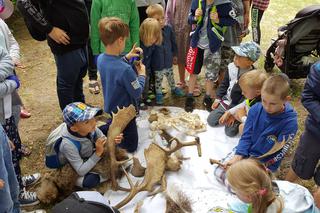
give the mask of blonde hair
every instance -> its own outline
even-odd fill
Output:
[[[146,10],[146,12],[147,16],[151,18],[155,16],[156,15],[164,15],[164,8],[159,4],[153,4],[149,6],[148,7]]]
[[[162,41],[162,31],[160,23],[155,19],[153,18],[146,18],[142,23],[140,27],[140,31],[139,32],[140,36],[140,40],[142,41],[145,46],[151,46],[152,44],[151,40],[154,39],[156,40],[155,44],[157,45],[161,45]]]
[[[98,26],[99,27],[100,37],[101,40],[105,46],[112,44],[118,39],[122,37],[129,37],[130,29],[129,31],[129,26],[126,24],[120,19],[116,17],[106,17],[101,19],[100,20]]]
[[[285,74],[277,74],[270,76],[264,83],[262,88],[262,92],[263,91],[271,95],[277,95],[279,96],[281,100],[285,100],[288,95],[290,90],[289,79]]]
[[[278,209],[277,213],[281,212],[283,207],[283,203],[281,198],[276,196],[273,191],[271,178],[264,165],[255,160],[251,159],[244,159],[230,166],[230,167],[227,171],[227,179],[232,188],[242,193],[250,196],[252,203],[253,213],[265,213],[267,209],[270,204],[277,200],[280,204],[280,208]]]
[[[266,73],[264,71],[260,70],[253,70],[248,72],[247,72],[241,75],[240,79],[239,80],[239,85],[241,86],[245,86],[247,87],[261,90],[263,84],[268,77]]]

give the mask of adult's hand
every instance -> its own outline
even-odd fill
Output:
[[[70,44],[70,39],[66,32],[63,30],[57,27],[53,27],[52,31],[48,34],[50,38],[52,38],[56,43],[61,44],[67,45]]]

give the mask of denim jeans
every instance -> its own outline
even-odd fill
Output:
[[[0,130],[0,179],[2,179],[5,183],[4,188],[0,189],[0,212],[11,213],[19,213],[20,211],[20,205],[18,199],[19,192],[19,188],[12,162],[11,152],[7,138],[7,137],[1,125]]]
[[[60,55],[54,55],[57,68],[57,90],[60,107],[62,111],[65,107],[65,106],[73,102],[85,102],[85,98],[83,92],[83,78],[86,76],[88,64],[87,55],[87,51],[86,46]]]

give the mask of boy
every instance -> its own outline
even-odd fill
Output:
[[[319,138],[320,136],[320,81],[320,62],[318,62],[312,66],[308,75],[302,94],[302,98],[301,100],[304,107],[308,110],[309,114],[306,119],[305,124],[305,129],[302,135],[294,157],[292,163],[291,168],[285,179],[292,182],[297,181],[298,177],[304,179],[310,179],[313,177],[315,182],[318,186],[318,188],[314,194],[315,201],[317,206],[320,207],[320,175],[318,163],[320,158]]]
[[[153,18],[157,20],[160,24],[162,29],[162,41],[161,45],[156,45],[153,52],[151,60],[151,70],[154,71],[155,79],[156,100],[156,104],[160,105],[163,104],[163,100],[162,85],[163,77],[166,76],[171,90],[171,94],[180,97],[184,96],[184,92],[178,87],[176,87],[174,78],[173,69],[173,64],[177,64],[177,47],[176,42],[175,35],[170,25],[165,25],[164,15],[164,11],[163,7],[159,4],[155,4],[148,7],[146,12],[149,18]]]
[[[219,120],[220,125],[221,124],[225,124],[231,116],[241,123],[239,126],[239,133],[242,134],[245,121],[246,121],[248,112],[251,107],[255,104],[259,102],[261,102],[261,89],[265,80],[267,79],[267,75],[264,71],[258,70],[252,70],[252,71],[245,73],[240,77],[239,81],[239,85],[242,91],[242,94],[245,96],[246,100],[245,100],[236,106],[226,111],[223,115]]]
[[[104,100],[104,111],[108,113],[115,112],[117,111],[117,107],[126,107],[132,104],[137,108],[139,100],[143,91],[144,87],[146,73],[145,67],[140,60],[135,66],[129,64],[129,60],[134,57],[138,57],[142,50],[141,48],[136,48],[134,44],[132,50],[124,57],[119,56],[124,50],[126,41],[129,36],[129,26],[121,21],[119,18],[111,17],[113,18],[102,18],[99,22],[100,37],[105,46],[105,53],[99,56],[97,65],[100,73],[103,90]],[[124,141],[119,146],[125,149],[129,152],[133,152],[137,149],[138,143],[138,133],[135,119],[133,119],[124,130]]]
[[[106,180],[98,174],[94,173],[90,173],[90,171],[97,163],[101,158],[104,152],[104,145],[106,142],[106,138],[102,132],[96,126],[95,116],[99,113],[101,113],[101,109],[90,107],[82,102],[75,102],[66,106],[63,112],[64,123],[61,130],[62,140],[58,151],[59,162],[63,165],[67,163],[70,163],[72,167],[80,177],[77,179],[76,185],[83,188],[91,188]],[[81,145],[80,152],[72,141],[78,141]],[[119,143],[123,137],[121,135],[116,138],[115,142]]]
[[[212,104],[211,94],[213,89],[213,82],[217,81],[219,74],[219,70],[215,70],[212,64],[213,61],[220,60],[220,55],[219,53],[222,41],[224,40],[224,34],[226,30],[226,26],[230,26],[236,23],[234,12],[231,5],[231,1],[227,0],[218,1],[210,0],[192,0],[191,7],[188,19],[190,25],[196,26],[195,30],[191,33],[191,44],[186,59],[186,68],[190,75],[188,93],[185,104],[185,110],[188,112],[192,112],[194,108],[194,102],[193,93],[197,78],[201,70],[203,64],[206,68],[206,95],[203,103],[208,110]]]
[[[242,135],[238,144],[235,149],[235,155],[232,159],[228,161],[226,165],[230,165],[244,158],[257,158],[269,168],[273,172],[275,172],[279,166],[283,157],[293,143],[293,139],[297,131],[297,114],[288,102],[290,98],[289,93],[289,86],[288,77],[283,74],[280,74],[269,77],[264,83],[261,92],[261,96],[262,102],[254,105],[250,110],[245,123],[243,135]],[[268,152],[275,146],[281,147],[273,152]],[[281,143],[285,142],[285,146],[275,143]]]
[[[239,104],[243,98],[241,89],[239,86],[238,81],[241,75],[253,69],[253,63],[259,59],[261,52],[259,45],[254,42],[245,42],[237,46],[232,47],[235,53],[234,62],[228,65],[228,72],[226,72],[223,80],[221,84],[218,88],[216,94],[216,99],[212,105],[212,111],[209,115],[207,119],[208,124],[213,127],[219,125],[219,119],[221,118],[225,111]],[[225,132],[227,136],[233,137],[238,133],[238,129],[240,122],[236,121],[233,116],[223,123],[226,124],[225,128]]]

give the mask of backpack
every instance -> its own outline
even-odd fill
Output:
[[[80,152],[81,148],[81,146],[80,142],[71,138],[62,136],[62,132],[63,128],[65,128],[66,125],[67,124],[63,123],[51,132],[47,139],[45,147],[45,163],[47,167],[53,169],[60,168],[63,166],[60,162],[59,159],[60,145],[63,139],[67,139],[75,145],[79,152]]]
[[[39,28],[38,24],[42,25],[46,25],[48,23],[47,22],[44,17],[45,17],[43,7],[41,7],[41,4],[37,1],[39,0],[18,0],[16,4],[19,11],[23,17],[25,23],[29,32],[33,39],[34,39],[38,41],[42,41],[46,40],[47,36],[47,34],[40,29]],[[47,4],[45,9],[48,10],[51,4],[51,0],[47,0]],[[35,22],[39,22],[36,25]]]

